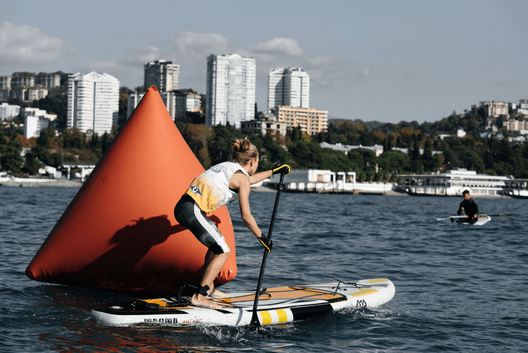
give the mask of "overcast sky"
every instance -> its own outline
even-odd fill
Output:
[[[374,120],[396,123],[402,121],[434,122],[448,116],[454,111],[460,113],[481,101],[490,100],[513,102],[528,98],[528,1],[486,0],[384,1],[313,1],[309,0],[255,1],[155,1],[115,0],[93,1],[50,1],[0,0],[0,75],[9,75],[16,71],[43,72],[63,71],[72,73],[94,71],[111,74],[119,79],[121,85],[132,89],[143,84],[143,63],[163,59],[180,65],[180,88],[191,88],[205,94],[206,58],[212,54],[236,54],[255,57],[257,68],[257,103],[260,111],[267,107],[267,79],[270,69],[281,67],[302,67],[311,77],[310,105],[317,109],[328,110],[330,118]]]

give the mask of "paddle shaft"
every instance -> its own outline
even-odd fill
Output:
[[[437,218],[438,221],[443,220],[452,219],[463,218],[467,217],[464,215],[462,216],[453,216],[445,218]],[[490,215],[482,214],[478,216],[482,216],[495,217],[510,216],[510,214],[504,214]]]
[[[259,322],[257,312],[257,310],[259,299],[262,282],[263,277],[268,253],[266,249],[264,249],[264,252],[257,286],[256,290],[254,303],[253,308],[253,313],[251,321],[251,326],[258,326]],[[277,192],[273,211],[270,223],[268,234],[268,240],[271,241],[272,233],[275,219],[279,202],[284,176],[284,174],[281,174]]]

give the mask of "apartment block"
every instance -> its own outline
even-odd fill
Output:
[[[508,131],[513,131],[518,132],[522,134],[526,134],[528,131],[528,120],[523,120],[523,121],[512,119],[508,119],[510,120],[505,121],[503,125],[505,126]]]
[[[34,137],[37,138],[40,136],[40,132],[50,126],[50,121],[56,119],[56,115],[50,116],[44,111],[44,115],[31,115],[31,114],[23,116],[24,126],[24,134],[26,138],[30,138]]]
[[[0,89],[10,89],[11,87],[12,76],[0,76]]]
[[[68,82],[68,95],[67,128],[77,127],[82,133],[92,132],[99,135],[106,133],[110,133],[113,124],[117,124],[118,119],[119,101],[119,80],[109,74],[103,73],[89,72],[91,73],[78,73],[70,76]]]
[[[328,128],[328,111],[324,111],[313,108],[304,108],[284,106],[280,106],[273,109],[273,110],[278,120],[286,123],[288,129],[291,128],[299,127],[303,133],[313,135],[322,132],[327,132]]]
[[[26,73],[16,72],[12,74],[11,83],[11,88],[24,87],[30,87],[35,85],[35,74],[31,73]]]
[[[160,92],[166,92],[178,89],[179,79],[179,65],[175,64],[172,64],[172,61],[160,60],[156,60],[156,61],[144,64],[144,89],[146,90],[152,86],[156,86]]]
[[[212,55],[207,58],[206,109],[206,126],[226,125],[229,124],[239,129],[242,122],[254,119],[255,115],[256,67],[256,63],[254,58],[244,58],[237,54],[230,55]]]
[[[188,112],[196,113],[197,112],[202,112],[201,104],[202,96],[192,92],[189,90],[175,90],[170,92],[165,92],[161,94],[163,100],[166,106],[169,113],[174,121],[179,121],[186,116]]]
[[[38,85],[50,88],[60,87],[61,83],[61,78],[60,74],[54,73],[40,73],[35,76],[35,85]]]
[[[270,70],[268,78],[268,111],[278,106],[287,106],[294,107],[309,108],[310,88],[310,77],[302,68],[279,68]]]
[[[241,122],[241,132],[247,129],[251,130],[253,134],[258,135],[264,135],[267,133],[278,133],[282,135],[286,135],[287,130],[287,126],[286,122],[280,120],[272,113],[264,113],[266,114],[261,114],[255,119],[245,122]]]
[[[4,121],[16,117],[20,114],[20,111],[21,107],[17,105],[11,105],[7,103],[3,103],[1,104],[0,105],[0,121]]]
[[[493,101],[483,101],[479,103],[480,107],[484,108],[488,117],[497,117],[501,115],[505,115],[508,116],[509,112],[509,105],[508,103]]]

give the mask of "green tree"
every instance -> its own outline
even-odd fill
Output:
[[[427,139],[425,143],[424,152],[421,158],[424,168],[425,171],[430,171],[428,172],[434,171],[440,167],[440,161],[438,156],[433,156],[432,151],[432,147],[431,143],[429,139]]]
[[[36,154],[32,151],[29,152],[25,154],[25,161],[22,168],[22,172],[26,173],[30,175],[35,175],[37,174],[40,167],[40,163],[38,161],[36,157]]]
[[[112,139],[110,135],[106,132],[102,135],[101,140],[101,150],[103,154],[106,152],[110,145],[112,141]]]
[[[397,150],[391,151],[383,152],[378,158],[378,164],[380,169],[388,173],[402,173],[409,170],[411,163],[411,159],[409,155]]]
[[[75,148],[79,149],[83,148],[83,146],[85,139],[84,134],[81,132],[76,128],[69,128],[62,131],[62,147],[65,148]]]
[[[206,169],[211,166],[211,159],[209,155],[209,141],[212,139],[213,133],[212,129],[209,128],[202,124],[199,125],[195,124],[188,124],[186,128],[181,131],[182,135],[189,146],[202,165]]]
[[[16,141],[16,133],[13,133],[10,138],[9,143],[0,145],[0,163],[2,167],[2,170],[16,174],[20,173],[24,160],[21,156],[22,146],[20,142]]]

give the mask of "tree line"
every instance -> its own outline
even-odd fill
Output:
[[[290,129],[285,136],[278,134],[254,135],[250,130],[241,131],[231,126],[206,127],[202,116],[191,114],[176,124],[183,137],[205,169],[229,158],[231,139],[247,137],[260,151],[260,170],[270,169],[278,163],[289,163],[294,169],[323,169],[338,172],[355,172],[358,181],[396,181],[398,174],[418,174],[443,172],[449,169],[465,168],[481,174],[498,175],[512,175],[517,178],[528,178],[528,144],[512,144],[506,139],[479,137],[479,133],[485,130],[486,118],[477,110],[462,115],[454,114],[436,123],[401,122],[397,124],[342,120],[331,120],[327,132],[310,136],[301,132],[298,128]],[[75,128],[63,129],[61,133],[56,133],[60,125],[43,130],[38,138],[27,139],[13,128],[0,129],[0,162],[2,170],[18,175],[35,175],[42,165],[59,166],[64,162],[97,162],[107,149],[125,121],[121,119],[120,126],[115,126],[110,134],[87,136]],[[383,153],[378,156],[371,150],[360,148],[345,153],[320,147],[322,141],[332,144],[371,146],[377,144],[383,146]],[[467,135],[462,138],[452,136],[441,140],[438,136],[443,133],[455,135],[458,128],[466,129]],[[23,146],[29,150],[24,157],[19,156]],[[408,154],[391,148],[394,147],[408,149]],[[122,100],[126,101],[127,93],[123,92]],[[432,154],[438,150],[441,154]]]

